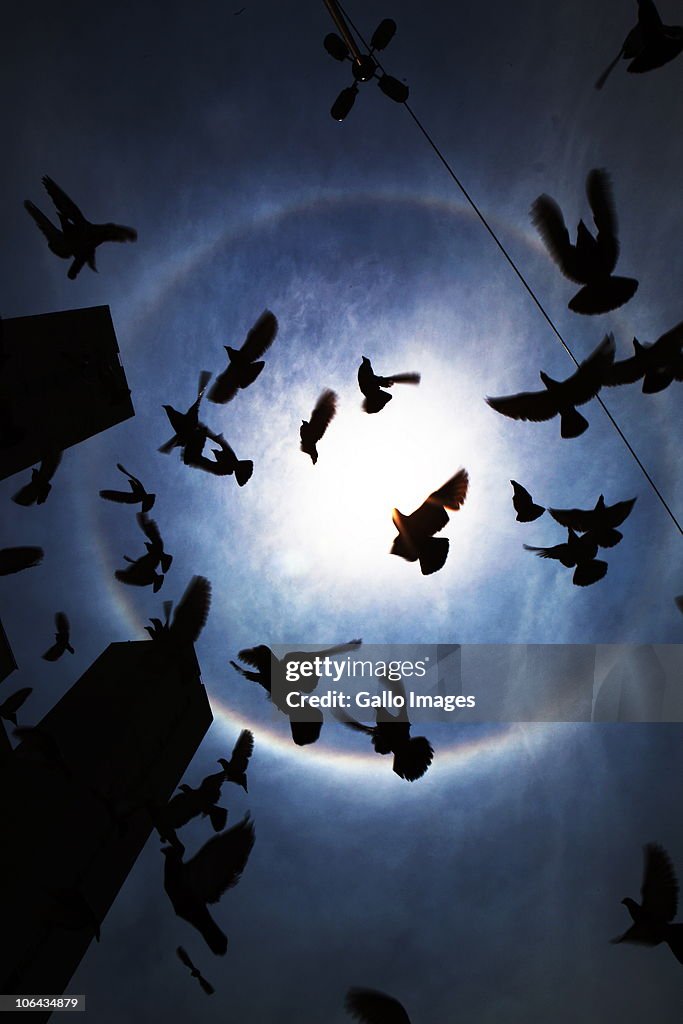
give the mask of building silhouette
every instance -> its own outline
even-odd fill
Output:
[[[112,643],[40,722],[36,730],[0,761],[0,806],[2,810],[3,838],[0,849],[0,992],[7,994],[62,994],[151,833],[154,805],[165,804],[178,784],[213,718],[192,643],[164,637],[158,640]],[[47,1020],[50,1014],[40,1012],[32,1019]]]
[[[39,463],[47,451],[61,451],[133,416],[134,412],[108,305],[2,320],[0,342],[0,480]]]

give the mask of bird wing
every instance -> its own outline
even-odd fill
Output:
[[[238,652],[238,658],[242,661],[258,670],[259,672],[270,674],[274,657],[271,650],[266,645],[260,645],[250,649],[244,649]]]
[[[26,687],[20,689],[9,696],[0,706],[0,717],[5,717],[15,713],[23,704],[32,692],[33,687]]]
[[[26,507],[28,507],[33,504],[37,496],[36,485],[32,477],[32,479],[24,485],[19,491],[12,495],[11,500],[17,504]]]
[[[14,573],[39,564],[42,560],[44,556],[44,550],[37,546],[18,546],[0,550],[0,575],[4,575]]]
[[[656,349],[657,357],[667,360],[680,358],[683,347],[683,320],[674,327],[657,339],[652,347]]]
[[[191,970],[195,969],[194,965],[189,956],[183,947],[179,946],[176,950],[176,954],[183,964]]]
[[[127,504],[136,504],[139,502],[139,498],[134,492],[122,492],[114,490],[105,489],[99,491],[100,497],[113,502]]]
[[[549,547],[538,547],[525,544],[523,546],[525,550],[534,552],[540,557],[546,559],[555,559],[570,567],[574,564],[574,561],[569,561],[570,557],[569,549],[567,543],[562,544]]]
[[[111,223],[97,225],[97,239],[98,243],[109,241],[112,242],[132,242],[136,241],[138,236],[136,230],[130,227]]]
[[[315,439],[316,442],[322,438],[329,424],[336,414],[337,404],[337,394],[333,391],[327,388],[320,396],[311,415],[309,423],[311,434]]]
[[[543,422],[552,419],[559,411],[554,397],[546,390],[535,392],[523,392],[508,396],[492,397],[487,397],[486,401],[489,406],[501,414],[514,419],[535,422]]]
[[[49,219],[46,215],[29,200],[25,200],[23,205],[32,218],[49,243],[58,242],[63,239],[62,233]]]
[[[636,348],[633,356],[613,363],[607,367],[603,380],[604,386],[614,386],[628,384],[635,382],[643,377],[646,369],[644,358],[644,354]]]
[[[561,210],[556,201],[544,193],[533,202],[531,209],[531,218],[543,241],[550,256],[568,279],[580,284],[583,283],[575,248],[571,243]]]
[[[278,329],[278,320],[270,310],[265,310],[249,331],[240,352],[251,362],[261,357],[274,342]]]
[[[199,636],[206,622],[210,608],[211,600],[211,583],[203,576],[194,576],[177,605],[170,631],[172,635],[180,640],[195,643]]]
[[[443,485],[432,493],[427,500],[431,503],[440,505],[454,511],[459,510],[465,500],[467,493],[469,480],[467,471],[464,469],[459,469],[457,473],[453,476]]]
[[[468,487],[468,474],[465,469],[461,469],[436,491],[432,492],[419,508],[408,516],[404,516],[395,508],[391,518],[402,536],[404,532],[415,538],[432,536],[444,528],[450,519],[445,509],[458,510],[464,502]]]
[[[185,866],[186,876],[194,891],[207,903],[216,903],[223,893],[237,884],[246,865],[254,844],[255,835],[253,823],[248,814],[240,822],[209,840]]]
[[[156,522],[152,519],[144,512],[139,512],[136,517],[140,527],[151,543],[159,548],[163,548],[163,542]]]
[[[678,885],[672,862],[665,850],[659,844],[651,843],[645,846],[644,851],[645,862],[643,880],[641,888],[643,910],[650,914],[668,922],[673,920],[677,913],[678,897]]]
[[[600,524],[613,528],[620,526],[630,514],[637,499],[635,496],[633,499],[626,500],[605,508]]]
[[[239,390],[238,375],[230,363],[227,368],[217,376],[208,394],[209,400],[218,404],[223,404],[233,399]]]
[[[239,772],[246,772],[249,760],[253,754],[254,748],[254,738],[253,734],[249,729],[242,730],[234,746],[229,763],[231,768]]]
[[[533,502],[533,499],[527,489],[514,480],[510,480],[510,482],[513,487],[513,501],[521,500],[525,500],[529,502]]]
[[[610,270],[614,269],[619,255],[618,230],[618,225],[614,203],[610,176],[605,169],[594,169],[589,172],[586,183],[586,191],[596,227],[598,231],[597,240],[599,246],[611,264]]]
[[[613,334],[607,334],[596,348],[580,365],[573,375],[562,382],[562,397],[575,406],[584,404],[596,396],[600,390],[605,377],[613,365],[615,350],[615,343]]]
[[[422,379],[420,373],[414,372],[407,372],[393,375],[380,379],[380,386],[390,387],[394,384],[401,383],[418,385]]]
[[[59,213],[66,218],[72,221],[82,223],[86,220],[79,208],[61,188],[48,176],[43,176],[42,181],[45,188]]]
[[[400,1002],[392,997],[376,990],[355,987],[348,990],[345,1001],[345,1008],[350,1015],[364,1024],[410,1024],[410,1020],[404,1008]]]

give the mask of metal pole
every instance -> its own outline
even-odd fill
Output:
[[[341,13],[335,0],[323,0],[333,20],[353,57],[355,63],[360,64],[362,56],[354,39]]]

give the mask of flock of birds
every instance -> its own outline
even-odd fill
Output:
[[[164,887],[176,914],[197,929],[213,954],[224,955],[229,941],[208,909],[238,882],[253,849],[255,834],[250,814],[226,830],[228,811],[219,804],[223,784],[230,782],[247,791],[247,768],[255,746],[252,732],[243,730],[229,759],[219,759],[220,770],[205,777],[196,788],[183,784],[165,806],[145,805],[164,847]],[[649,345],[633,339],[634,355],[615,361],[616,345],[611,334],[562,382],[541,371],[542,390],[485,399],[493,410],[512,419],[540,422],[559,416],[561,438],[581,437],[590,424],[576,409],[597,397],[602,388],[642,382],[642,393],[654,394],[683,379],[683,321]],[[581,315],[601,315],[622,306],[639,288],[636,279],[614,276],[619,254],[617,222],[609,176],[603,169],[591,170],[585,185],[596,233],[580,221],[573,244],[557,202],[545,194],[532,203],[531,217],[549,253],[565,277],[580,287],[567,306]],[[266,365],[263,358],[278,334],[278,318],[268,309],[256,320],[239,349],[226,346],[227,365],[207,391],[212,375],[202,370],[195,400],[185,412],[163,405],[174,435],[158,449],[165,455],[177,449],[185,465],[219,476],[233,475],[241,488],[252,478],[253,461],[239,459],[223,436],[200,421],[201,399],[223,406],[256,382]],[[596,557],[599,548],[612,548],[623,539],[619,528],[632,512],[636,497],[609,505],[601,494],[592,508],[548,509],[550,516],[567,531],[567,540],[552,547],[523,547],[573,570],[573,584],[587,587],[604,577],[608,565]],[[676,924],[678,886],[671,860],[658,844],[646,846],[641,902],[623,899],[634,924],[615,941],[654,946],[665,942],[683,964],[683,924]],[[390,553],[419,564],[423,575],[433,574],[445,565],[450,541],[436,536],[465,501],[470,480],[466,469],[459,470],[410,514],[392,511],[397,532]],[[96,272],[95,250],[106,241],[135,242],[136,230],[112,223],[93,224],[52,178],[42,180],[56,211],[59,227],[29,199],[23,204],[55,255],[71,261],[67,277],[74,280],[86,264]],[[128,480],[128,490],[102,489],[99,494],[106,501],[140,507],[135,516],[144,537],[145,552],[114,573],[120,583],[159,590],[173,561],[150,514],[156,496],[119,462],[116,469]],[[426,737],[412,737],[406,710],[394,714],[378,708],[374,727],[361,724],[342,711],[334,713],[350,729],[368,735],[376,753],[393,755],[393,772],[409,782],[421,778],[433,761],[433,749]],[[323,714],[309,707],[303,717],[281,700],[285,661],[305,656],[297,651],[278,659],[266,645],[241,650],[233,668],[245,678],[260,685],[289,720],[293,742],[303,746],[319,739]],[[663,25],[651,1],[639,0],[638,24],[629,33],[619,53],[595,85],[600,89],[620,59],[629,59],[629,72],[645,72],[670,61],[683,50],[683,29]],[[171,604],[165,603],[165,620],[152,619],[147,631],[154,642],[171,642],[179,637],[196,639],[209,609],[209,582],[196,576],[170,622]],[[350,1015],[367,1024],[411,1024],[405,1008],[393,997],[370,989],[352,988],[344,1003]],[[378,415],[393,398],[387,389],[399,384],[420,384],[419,372],[378,375],[365,355],[357,372],[364,412]],[[337,412],[338,396],[329,388],[322,391],[308,420],[301,419],[300,448],[316,465],[319,445]],[[46,450],[43,460],[11,500],[24,507],[46,502],[63,453]],[[41,730],[17,726],[16,714],[32,691],[23,687],[0,704],[0,716],[14,725],[16,738],[41,750],[45,759],[59,763],[57,747]],[[207,818],[216,834],[188,861],[177,831],[196,818]],[[0,576],[38,565],[43,556],[41,547],[16,547],[0,550]],[[547,510],[513,479],[513,506],[519,523],[535,522]],[[55,662],[66,652],[74,653],[67,614],[57,612],[55,640],[42,657]],[[176,954],[207,995],[215,991],[181,946]],[[317,653],[321,658],[357,649],[360,639]],[[316,676],[300,684],[302,693],[311,693],[320,681]],[[113,812],[122,828],[133,808]],[[401,682],[388,685],[395,694],[405,695]],[[211,458],[203,453],[207,442],[212,442]]]

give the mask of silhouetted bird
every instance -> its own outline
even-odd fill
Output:
[[[617,56],[607,67],[595,84],[595,89],[601,89],[615,66],[622,58],[631,61],[627,69],[629,73],[643,73],[660,67],[672,60],[683,50],[683,26],[664,26],[652,0],[638,0],[638,23],[628,34]]]
[[[350,1015],[363,1024],[411,1024],[410,1019],[401,1003],[392,997],[376,990],[355,987],[348,990],[345,1000],[345,1008]]]
[[[254,843],[254,827],[248,814],[242,821],[209,840],[189,862],[182,862],[182,854],[176,847],[168,846],[161,850],[165,856],[164,887],[172,903],[175,913],[197,929],[215,954],[224,955],[227,950],[228,940],[211,916],[206,905],[216,903],[225,892],[236,885],[246,865]]]
[[[406,516],[397,509],[393,510],[392,519],[398,531],[390,552],[412,562],[419,561],[422,574],[427,575],[435,572],[442,568],[445,563],[449,548],[449,541],[445,538],[436,538],[432,536],[443,529],[450,519],[445,508],[455,511],[460,509],[466,497],[468,488],[468,475],[466,469],[461,469],[440,488],[432,493],[415,512]]]
[[[308,652],[289,652],[278,659],[267,645],[262,645],[240,651],[238,655],[240,660],[257,670],[252,672],[230,660],[232,667],[248,680],[259,683],[266,691],[273,704],[289,718],[292,737],[295,744],[302,746],[316,742],[320,735],[323,723],[323,716],[320,709],[308,706],[304,709],[290,708],[286,702],[286,696],[294,688],[286,679],[286,666],[288,662],[309,661],[316,657],[323,659],[338,654],[358,649],[363,641],[359,639],[312,654]],[[320,677],[314,674],[299,680],[296,684],[297,692],[309,694],[316,690]]]
[[[423,777],[433,760],[433,749],[425,736],[410,737],[411,726],[405,705],[407,702],[403,683],[381,680],[385,686],[395,695],[402,697],[405,703],[394,715],[388,708],[378,708],[376,714],[376,723],[374,727],[367,726],[355,720],[343,710],[334,708],[333,712],[338,719],[350,728],[370,736],[376,752],[383,755],[393,754],[393,771],[401,778],[411,782]]]
[[[42,548],[35,546],[20,546],[15,547],[0,549],[0,576],[9,575],[40,564],[44,556],[44,552]]]
[[[208,995],[214,994],[215,990],[211,984],[204,978],[199,969],[195,967],[189,956],[183,947],[179,946],[176,950],[177,956],[181,961],[190,971],[192,977],[196,978],[203,991]]]
[[[642,392],[647,393],[656,393],[666,389],[674,380],[683,381],[683,321],[649,345],[641,344],[637,338],[633,338],[634,355],[629,358],[617,361],[607,369],[603,382],[607,386],[627,384],[643,379]]]
[[[211,373],[207,371],[202,371],[199,378],[197,398],[184,414],[169,405],[162,405],[175,432],[173,437],[163,444],[158,450],[163,453],[168,453],[175,447],[183,448],[194,441],[198,432],[203,433],[204,439],[207,435],[207,429],[199,421],[199,407],[205,390],[211,377]]]
[[[380,389],[390,387],[398,383],[419,384],[421,378],[419,373],[405,373],[384,377],[376,375],[373,371],[371,361],[366,357],[362,355],[362,362],[358,370],[358,382],[360,390],[365,397],[361,407],[369,414],[378,413],[393,397]]]
[[[210,401],[222,404],[234,398],[239,389],[244,389],[254,382],[266,364],[260,359],[272,344],[277,334],[278,322],[273,313],[266,309],[250,330],[240,349],[224,346],[228,355],[228,367],[215,380],[207,396]]]
[[[549,254],[569,280],[584,285],[567,305],[574,312],[589,315],[605,313],[626,303],[637,290],[638,282],[634,279],[612,276],[619,254],[618,230],[609,175],[602,169],[594,169],[588,173],[586,185],[587,195],[597,232],[595,238],[581,219],[578,224],[576,245],[572,245],[560,208],[554,199],[545,194],[536,199],[531,208],[531,217],[544,242]]]
[[[301,450],[310,456],[314,465],[318,459],[317,444],[321,439],[335,415],[337,406],[337,396],[334,391],[327,389],[321,394],[311,415],[310,421],[303,420],[300,429]]]
[[[93,271],[97,271],[95,260],[95,250],[101,244],[108,241],[117,242],[136,241],[138,232],[131,228],[110,223],[102,224],[94,224],[88,221],[77,206],[49,176],[43,176],[42,181],[56,208],[60,220],[61,230],[54,225],[31,201],[25,200],[24,206],[48,241],[48,247],[56,256],[73,260],[67,276],[74,280],[86,262]]]
[[[532,522],[539,518],[544,513],[545,508],[534,503],[530,494],[522,485],[512,479],[510,482],[513,488],[513,506],[517,514],[515,519],[520,522]]]
[[[153,640],[164,641],[179,644],[195,643],[199,636],[207,620],[211,602],[211,584],[206,578],[194,575],[177,606],[172,623],[168,622],[173,605],[171,601],[164,602],[165,621],[151,617],[152,626],[144,627]]]
[[[186,464],[218,476],[234,475],[239,486],[244,486],[253,475],[253,460],[238,460],[235,453],[222,434],[216,434],[208,431],[204,437],[197,431],[192,442],[184,447],[183,460]],[[219,445],[219,449],[212,449],[213,460],[207,458],[202,454],[203,446],[207,437]]]
[[[122,464],[117,463],[117,469],[128,478],[130,489],[129,493],[115,490],[100,490],[99,494],[103,498],[113,502],[127,504],[141,504],[141,511],[144,513],[149,512],[153,506],[155,501],[155,494],[148,493],[139,479],[138,479],[128,472]]]
[[[540,377],[546,390],[535,392],[525,392],[508,396],[486,397],[487,404],[503,415],[518,420],[541,422],[560,416],[561,434],[562,438],[574,438],[584,433],[590,424],[574,407],[587,403],[599,393],[603,379],[614,359],[615,346],[613,336],[608,334],[591,355],[581,363],[573,375],[563,381],[556,381],[541,370]]]
[[[164,580],[164,575],[157,572],[159,561],[157,557],[148,553],[137,559],[133,559],[126,555],[122,556],[128,564],[126,568],[115,570],[114,575],[116,579],[127,585],[144,587],[145,586],[152,586],[153,592],[157,593],[163,584]]]
[[[62,451],[57,451],[45,456],[41,462],[39,468],[33,468],[31,472],[31,480],[12,496],[12,500],[16,503],[23,506],[30,506],[34,504],[41,504],[45,502],[51,490],[51,480],[62,459]]]
[[[606,506],[603,495],[600,495],[593,509],[588,510],[580,509],[549,509],[550,514],[560,525],[569,528],[578,533],[585,533],[590,531],[593,538],[600,547],[606,548],[615,546],[622,538],[622,534],[615,528],[623,523],[630,514],[637,498],[616,503],[611,506]]]
[[[679,610],[683,615],[683,594],[675,597],[675,602]]]
[[[233,749],[230,760],[219,758],[218,763],[223,767],[223,777],[225,781],[232,782],[240,786],[247,792],[247,779],[246,774],[249,760],[253,754],[254,746],[254,737],[251,731],[246,729],[241,731]]]
[[[548,548],[523,545],[526,550],[534,552],[541,558],[559,560],[566,568],[575,568],[573,576],[573,583],[578,586],[587,586],[595,583],[604,577],[608,568],[607,563],[596,559],[598,544],[593,534],[588,532],[579,537],[570,527],[567,542]]]
[[[17,725],[16,713],[32,692],[32,687],[26,687],[12,693],[4,702],[0,704],[0,718],[10,722],[15,726]]]
[[[59,659],[65,651],[74,654],[74,650],[70,643],[70,628],[69,621],[65,613],[59,611],[55,616],[56,633],[55,634],[55,642],[42,656],[43,660],[54,661]]]
[[[173,556],[164,551],[164,544],[155,521],[149,518],[145,512],[141,511],[136,516],[138,523],[148,540],[144,543],[150,557],[155,557],[160,565],[163,573],[168,572],[173,560]]]
[[[679,962],[683,964],[683,924],[671,924],[678,910],[678,884],[672,862],[665,850],[659,844],[651,843],[644,847],[644,871],[641,889],[642,905],[627,896],[621,901],[627,908],[634,923],[623,935],[612,940],[613,943],[630,942],[654,947],[666,941]]]
[[[220,795],[220,786],[216,793],[213,787],[203,787],[193,788],[186,784],[181,784],[178,791],[165,806],[158,808],[152,816],[156,827],[162,839],[166,841],[172,841],[172,834],[198,816],[209,817],[214,831],[219,832],[224,828],[227,820],[227,810],[216,805]]]
[[[122,556],[129,565],[124,569],[116,570],[114,574],[116,579],[126,584],[136,586],[152,586],[154,593],[158,592],[164,581],[164,575],[168,570],[173,560],[173,556],[165,552],[163,541],[155,521],[151,519],[143,512],[139,512],[136,516],[138,523],[148,539],[145,543],[146,554],[135,560],[126,555]],[[156,572],[160,565],[162,573]]]

